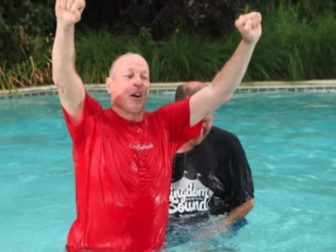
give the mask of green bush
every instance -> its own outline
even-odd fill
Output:
[[[334,43],[336,35],[334,31],[336,26],[336,20],[333,13],[322,15],[316,15],[311,21],[300,17],[300,13],[301,9],[300,5],[287,6],[280,4],[275,7],[270,6],[263,18],[263,34],[258,44],[250,65],[245,79],[250,80],[292,80],[315,79],[328,79],[336,77],[335,70],[330,66],[335,66],[335,57],[330,57],[335,54],[335,50]]]
[[[50,35],[53,28],[53,0],[37,0],[33,1],[27,0],[22,1],[16,0],[3,0],[0,4],[0,89],[10,89],[20,87],[24,87],[51,82],[50,73],[50,49],[52,40]]]
[[[256,48],[244,80],[292,80],[315,79],[336,79],[336,49],[334,45],[336,40],[335,29],[336,25],[335,10],[336,3],[332,0],[318,1],[309,0],[305,1],[298,1],[282,0],[276,1],[256,0],[257,5],[261,6],[263,17],[263,34]],[[107,29],[89,30],[76,34],[77,70],[85,83],[99,83],[104,82],[113,60],[119,55],[130,51],[140,53],[147,59],[151,69],[151,82],[183,81],[192,79],[197,80],[210,81],[217,72],[232,54],[240,40],[240,35],[236,31],[221,38],[213,39],[206,38],[196,34],[190,34],[178,29],[164,40],[154,40],[150,29],[142,27],[138,35],[118,34],[111,32]],[[0,3],[0,89],[10,89],[52,83],[51,76],[51,49],[53,40],[50,34],[52,23],[52,9],[53,1],[31,1],[5,0]],[[255,7],[246,6],[250,10]]]
[[[53,0],[37,0],[33,1],[29,0],[3,0],[0,4],[0,61],[1,65],[6,64],[9,66],[13,66],[29,58],[30,50],[29,38],[38,36],[41,37],[48,37],[52,31],[53,27]]]
[[[108,75],[109,69],[114,59],[121,54],[128,52],[134,52],[141,53],[140,47],[135,37],[128,35],[118,35],[105,31],[88,31],[85,33],[80,34],[76,43],[76,49],[77,53],[76,60],[77,70],[85,83],[98,83],[104,82],[107,75]]]

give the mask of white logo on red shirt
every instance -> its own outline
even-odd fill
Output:
[[[129,144],[129,148],[132,149],[139,151],[140,151],[146,150],[151,149],[155,146],[151,143],[147,144]]]

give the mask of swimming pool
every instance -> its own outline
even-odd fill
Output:
[[[215,124],[236,133],[240,138],[244,146],[252,169],[255,187],[256,205],[248,217],[249,223],[235,235],[229,234],[208,239],[198,239],[191,242],[166,248],[168,252],[189,251],[257,251],[336,251],[336,93],[327,93],[266,92],[253,94],[239,93],[227,104],[219,109],[215,115]],[[64,251],[64,246],[69,228],[75,216],[74,187],[70,139],[63,121],[56,95],[5,99],[0,99],[0,251],[51,252]],[[154,93],[146,106],[151,109],[174,99],[173,94]],[[106,107],[110,99],[103,93],[93,93]]]

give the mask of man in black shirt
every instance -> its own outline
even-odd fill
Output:
[[[198,138],[192,139],[181,147],[176,154],[173,161],[173,173],[171,190],[170,195],[170,222],[183,223],[183,227],[189,220],[198,221],[213,215],[219,215],[223,216],[208,227],[206,232],[209,236],[224,232],[234,225],[246,223],[245,217],[254,206],[254,190],[250,167],[243,148],[239,140],[234,134],[222,129],[212,126],[212,114],[208,114],[204,119],[201,134]],[[205,84],[201,82],[192,81],[178,87],[176,91],[175,100],[178,101],[186,98],[192,95],[205,86]],[[168,233],[173,231],[171,224],[168,229]]]

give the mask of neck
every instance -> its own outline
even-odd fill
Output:
[[[145,111],[142,111],[138,113],[130,113],[120,109],[120,108],[117,107],[112,105],[111,108],[115,113],[116,113],[122,118],[128,121],[135,122],[141,122],[143,120],[144,112]]]
[[[191,150],[196,146],[188,142],[184,144],[177,150],[177,153],[182,153],[187,152]]]

